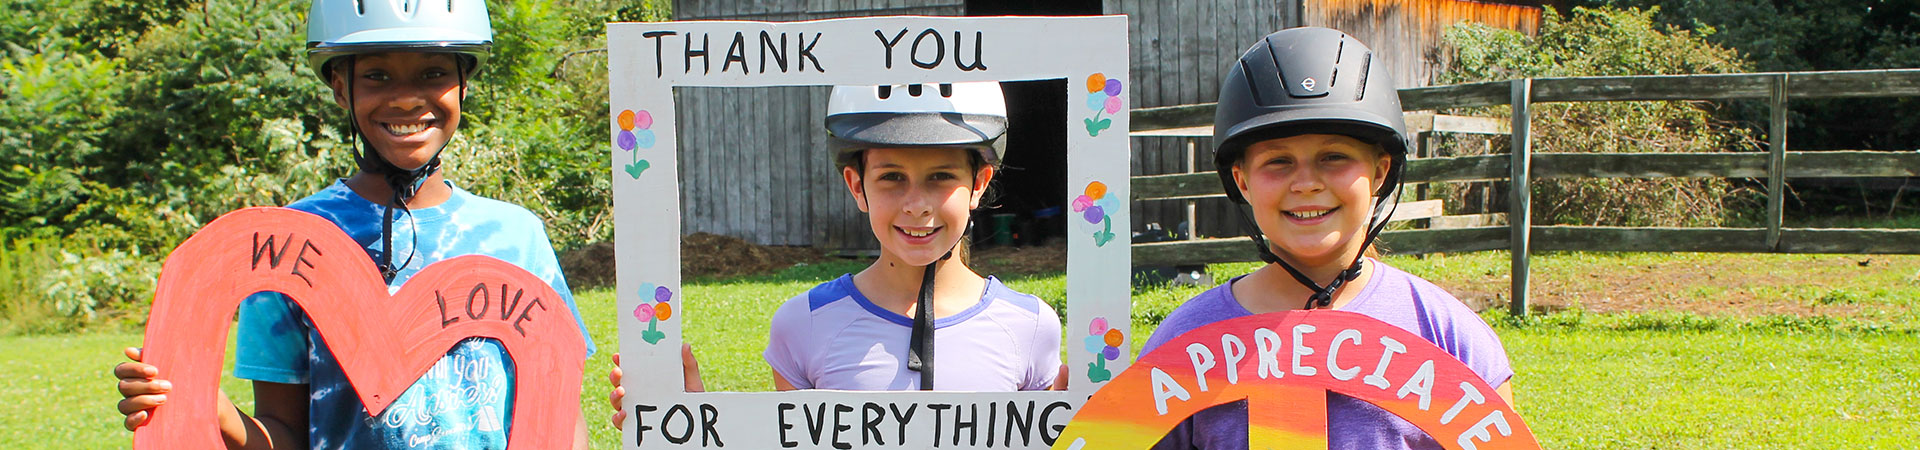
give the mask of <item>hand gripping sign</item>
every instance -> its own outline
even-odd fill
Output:
[[[167,404],[154,409],[151,421],[135,432],[135,449],[222,448],[216,426],[218,385],[228,331],[238,304],[253,292],[278,291],[302,307],[328,345],[371,415],[378,415],[456,343],[471,336],[498,339],[515,363],[513,426],[508,448],[527,449],[571,445],[580,414],[579,399],[585,344],[569,308],[546,281],[504,261],[484,256],[461,256],[429,265],[392,295],[363,248],[328,221],[308,213],[282,208],[249,208],[226,214],[198,231],[169,255],[163,266],[147,328],[143,361],[158,367],[176,387]]]
[[[1362,400],[1407,420],[1449,449],[1539,449],[1534,436],[1518,414],[1483,379],[1452,355],[1415,334],[1359,314],[1336,311],[1299,311],[1256,315],[1218,322],[1184,333],[1145,355],[1086,402],[1054,446],[1060,449],[1148,449],[1181,421],[1208,407],[1243,400],[1247,402],[1249,449],[1325,449],[1328,445],[1327,391]]]
[[[628,413],[621,442],[624,448],[1044,448],[1052,445],[1080,403],[1128,364],[1129,310],[1129,149],[1127,103],[1135,89],[1129,76],[1127,21],[1123,16],[1073,17],[901,17],[895,16],[780,23],[719,21],[608,24],[609,107],[605,139],[613,184],[620,337]],[[814,390],[778,393],[684,393],[661,386],[683,386],[680,350],[688,317],[727,312],[711,299],[687,298],[680,285],[681,187],[680,158],[718,159],[717,153],[761,162],[783,151],[826,157],[827,149],[790,146],[715,149],[694,145],[693,133],[739,134],[755,125],[739,119],[716,131],[682,126],[675,88],[860,85],[1064,79],[1065,138],[1066,190],[1054,193],[1060,205],[1072,204],[1074,231],[1068,232],[1067,305],[1069,392],[854,392]],[[837,170],[808,171],[775,163],[773,170],[794,172],[775,179],[839,177]],[[749,169],[741,169],[743,183],[757,183]],[[794,134],[773,139],[782,143],[807,139]],[[761,105],[735,103],[721,108],[757,108]],[[818,116],[799,120],[818,125]]]

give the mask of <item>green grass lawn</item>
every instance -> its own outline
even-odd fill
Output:
[[[1490,314],[1514,362],[1517,405],[1546,448],[1898,448],[1920,441],[1920,334],[1915,333],[1913,282],[1835,268],[1824,275],[1867,292],[1884,293],[1856,298],[1853,304],[1879,312],[1838,317],[1655,312],[1594,313],[1576,310],[1515,321]],[[0,440],[5,448],[125,448],[131,435],[120,428],[109,367],[121,360],[118,348],[139,343],[137,333],[0,337]],[[760,359],[767,319],[781,302],[820,282],[861,267],[859,263],[831,262],[792,268],[777,274],[721,280],[695,280],[684,285],[685,297],[699,306],[684,318],[710,390],[770,390],[767,370]],[[612,365],[607,356],[616,349],[612,291],[582,291],[578,303],[601,352],[587,364],[582,404],[597,448],[617,448],[618,434],[607,421],[605,375]],[[1572,254],[1536,256],[1537,277],[1579,278],[1585,270],[1618,270],[1664,264],[1706,264],[1729,267],[1798,264],[1779,255],[1704,256]],[[1442,283],[1475,284],[1505,273],[1503,254],[1476,254],[1423,259],[1393,258],[1390,263]],[[1136,288],[1135,336],[1146,336],[1160,317],[1200,288]],[[1014,288],[1054,299],[1064,292],[1064,278],[1056,275],[1007,276]],[[1702,302],[1743,287],[1705,287],[1672,293],[1677,302]],[[1755,296],[1756,302],[1817,303],[1820,292],[1779,292]],[[1219,265],[1209,269],[1219,279],[1252,270],[1253,265]],[[246,384],[230,379],[223,385],[249,411]]]

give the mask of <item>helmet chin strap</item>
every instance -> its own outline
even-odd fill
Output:
[[[907,369],[920,373],[920,390],[927,391],[933,390],[934,358],[934,327],[933,298],[935,277],[940,263],[951,258],[960,241],[956,241],[954,247],[949,249],[942,257],[926,266],[916,303],[916,311],[910,339],[907,361]],[[972,222],[970,214],[962,236],[962,240],[971,233]]]
[[[413,169],[403,169],[390,162],[368,143],[365,133],[358,125],[357,114],[353,108],[353,71],[356,57],[347,57],[347,89],[349,124],[357,141],[355,158],[358,169],[363,172],[381,176],[392,193],[391,206],[383,209],[381,239],[381,256],[378,265],[383,279],[390,284],[397,276],[398,272],[412,262],[414,255],[411,250],[407,259],[398,265],[393,264],[393,253],[392,238],[395,209],[411,219],[411,212],[406,205],[423,186],[427,178],[438,171],[441,165],[440,155],[451,142],[451,137],[437,149],[427,163]],[[467,86],[465,60],[455,56],[457,75],[459,79],[460,99],[464,100]],[[412,238],[417,249],[417,232]]]
[[[1365,249],[1371,246],[1381,232],[1386,228],[1388,221],[1382,219],[1379,213],[1387,198],[1383,196],[1377,201],[1361,248],[1347,268],[1338,273],[1335,278],[1323,286],[1291,264],[1276,255],[1255,222],[1246,213],[1247,205],[1236,208],[1245,222],[1255,230],[1249,236],[1256,245],[1262,260],[1271,264],[1277,264],[1289,273],[1293,279],[1312,291],[1302,309],[1311,309],[1329,307],[1332,301],[1332,297],[1340,288],[1360,275],[1365,257]],[[1399,203],[1395,202],[1388,211],[1386,217],[1390,218]]]

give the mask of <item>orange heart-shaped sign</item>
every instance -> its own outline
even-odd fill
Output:
[[[280,291],[303,308],[339,362],[370,415],[378,415],[461,339],[484,336],[500,341],[515,364],[513,429],[507,445],[520,449],[570,446],[579,419],[579,395],[586,344],[570,308],[545,280],[496,258],[474,255],[451,258],[425,267],[392,296],[362,247],[325,218],[286,208],[249,208],[226,214],[201,229],[174,250],[164,262],[146,331],[144,361],[157,367],[175,388],[167,404],[154,409],[150,421],[135,432],[135,449],[222,448],[216,427],[218,386],[228,330],[239,303],[254,292]]]

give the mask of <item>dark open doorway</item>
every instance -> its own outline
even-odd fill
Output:
[[[1008,106],[1009,126],[1003,172],[997,177],[997,207],[980,210],[976,219],[975,245],[995,245],[998,241],[1021,245],[1037,245],[1052,237],[1062,236],[1065,232],[1066,152],[1066,79],[1002,82]],[[969,16],[1034,15],[1098,15],[1102,12],[1100,0],[1039,1],[987,0],[967,0],[965,6]]]

